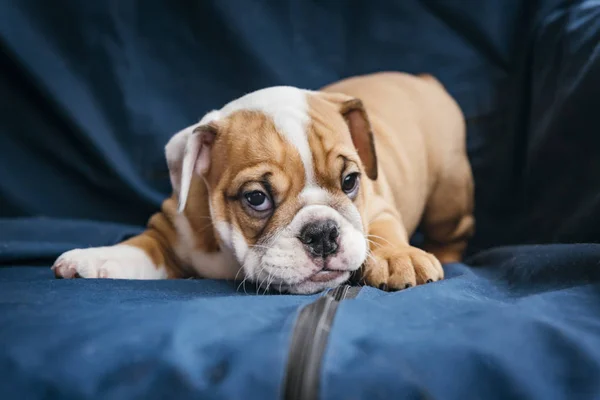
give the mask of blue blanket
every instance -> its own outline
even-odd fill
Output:
[[[600,135],[600,99],[600,8],[596,1],[541,1],[495,0],[468,3],[431,0],[334,2],[218,0],[138,3],[24,0],[0,4],[0,318],[0,398],[301,398],[307,387],[323,398],[600,398],[600,249]],[[234,283],[199,280],[162,281],[54,280],[49,268],[55,256],[70,248],[113,244],[138,232],[170,190],[162,146],[175,131],[199,119],[203,113],[251,90],[279,83],[314,89],[342,77],[381,70],[428,72],[438,76],[461,105],[467,120],[469,153],[475,173],[478,229],[465,263],[445,266],[448,280],[391,294],[367,287],[348,297],[324,293],[312,296],[256,295],[255,287],[238,288]],[[300,359],[294,349],[301,322],[316,303],[334,307],[325,332],[319,326]]]

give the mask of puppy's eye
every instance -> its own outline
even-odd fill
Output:
[[[359,173],[350,173],[343,178],[341,186],[342,186],[342,190],[351,197],[355,195],[358,189],[359,183]]]
[[[249,206],[253,209],[257,211],[266,211],[272,208],[272,202],[267,194],[258,190],[254,191],[248,192],[244,194],[245,200]]]

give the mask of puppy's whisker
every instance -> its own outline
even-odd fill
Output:
[[[383,247],[383,244],[379,243],[376,242],[367,238],[366,240],[367,242],[368,243],[374,247]]]
[[[266,294],[268,290],[270,283],[271,278],[272,280],[272,272],[269,272],[265,281],[266,283],[263,288],[263,294]]]
[[[282,286],[284,282],[288,280],[290,275],[292,274],[291,269],[286,269],[284,274],[284,278],[282,279],[281,280],[279,286],[279,292],[281,293],[282,290]]]
[[[376,263],[376,259],[375,258],[372,254],[369,254],[367,255],[370,260],[375,263]]]
[[[271,275],[271,272],[267,272],[267,274],[265,278],[261,281],[259,286],[258,289],[257,293],[258,295],[261,288],[263,289],[263,295],[266,294],[266,291],[268,287],[268,281]]]
[[[375,257],[373,255],[371,250],[368,250],[366,254],[367,258],[373,262],[375,264],[377,261]],[[362,266],[361,268],[363,268]]]
[[[251,248],[258,248],[262,249],[271,250],[272,248],[272,246],[270,246],[254,244],[255,245],[248,246]]]
[[[262,263],[258,266],[258,270],[256,273],[256,279],[254,280],[256,288],[256,295],[258,295],[261,283],[261,275],[264,269],[264,267]]]
[[[242,287],[244,288],[244,293],[245,291],[245,284],[244,286],[245,280],[242,280],[238,285],[236,288],[236,292],[239,292],[241,286]]]
[[[259,272],[257,275],[257,287],[256,294],[258,295],[260,294],[260,290],[263,286],[265,282],[269,277],[270,273],[265,271],[266,267],[262,262],[259,267]],[[264,277],[261,281],[260,276],[262,273],[263,277],[266,273],[266,277]]]
[[[393,246],[393,244],[388,240],[380,236],[376,235],[369,234],[367,235],[368,239],[370,237],[376,239],[378,239],[384,241],[391,246]]]
[[[243,285],[244,293],[247,295],[246,287],[245,284],[248,278],[244,273],[244,276],[242,280],[238,286],[236,290],[237,291],[239,291],[239,287]],[[237,280],[238,277],[241,272],[244,271],[245,267],[245,264],[243,264],[239,269],[235,276],[234,281]]]
[[[245,284],[247,280],[247,278],[245,275],[244,277],[240,283],[237,288],[237,291],[239,291],[239,287],[242,286],[245,294],[247,295],[248,294],[246,288]]]
[[[380,247],[384,246],[381,244],[376,242],[369,239],[366,239],[367,243],[370,243],[368,244],[375,246]]]
[[[269,280],[268,279],[267,284],[270,291],[271,286],[273,285],[273,281],[277,278],[275,274],[271,274]],[[278,279],[281,281],[281,278]]]
[[[270,272],[267,278],[267,282],[265,287],[264,290],[263,294],[266,295],[269,290],[271,282],[271,281],[273,277],[272,273]]]
[[[239,274],[244,270],[245,264],[242,264],[238,270],[234,278],[234,281],[237,281]],[[244,279],[245,281],[245,276]]]

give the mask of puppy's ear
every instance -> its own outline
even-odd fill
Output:
[[[377,179],[378,174],[377,159],[373,134],[369,120],[365,109],[361,100],[352,97],[351,99],[345,100],[341,103],[340,111],[347,123],[352,139],[353,143],[364,166],[368,177],[373,180]]]
[[[165,151],[173,190],[178,194],[179,201],[178,210],[180,213],[184,210],[189,192],[193,175],[195,174],[202,176],[207,172],[210,166],[210,151],[217,135],[217,126],[211,123],[202,124],[202,120],[200,125],[188,128],[176,134],[169,142],[166,146]]]

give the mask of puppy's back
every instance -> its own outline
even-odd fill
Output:
[[[421,146],[425,146],[429,158],[433,157],[444,164],[445,154],[465,153],[465,128],[464,117],[459,106],[442,84],[433,76],[428,74],[414,75],[398,72],[381,72],[348,78],[326,86],[321,90],[329,92],[340,92],[361,99],[371,119],[384,122],[386,126],[385,132],[373,132],[378,136],[387,133],[392,135],[390,140],[410,151],[418,151]],[[414,142],[415,148],[410,148]]]

